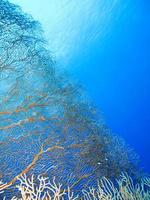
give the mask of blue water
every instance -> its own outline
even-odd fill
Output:
[[[116,133],[122,136],[135,150],[140,155],[141,165],[146,171],[150,172],[150,159],[149,155],[150,151],[150,100],[150,44],[150,5],[148,1],[140,1],[135,4],[130,3],[130,6],[126,12],[121,14],[119,18],[112,27],[112,29],[104,36],[103,41],[100,40],[91,45],[88,55],[83,58],[80,54],[77,59],[79,64],[78,69],[82,66],[82,71],[78,70],[76,76],[80,78],[84,82],[85,86],[88,90],[91,97],[102,111],[106,121],[110,128]],[[73,59],[72,65],[75,65]]]
[[[46,1],[41,6],[41,1],[24,1],[12,0],[12,2],[18,3],[27,12],[31,14],[42,23],[45,32],[50,44],[50,49],[55,54],[57,61],[63,67],[65,66],[71,74],[81,81],[86,89],[89,96],[102,112],[106,122],[113,132],[123,137],[130,146],[139,154],[141,161],[141,165],[146,171],[150,172],[150,159],[149,155],[150,149],[150,114],[150,105],[149,101],[150,95],[150,60],[149,56],[150,48],[150,3],[146,0],[121,1],[117,0],[112,1],[88,1],[75,3],[72,1],[62,1],[62,5],[59,1]],[[81,10],[85,8],[83,13]]]

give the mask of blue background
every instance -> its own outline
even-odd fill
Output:
[[[86,57],[86,68],[83,74],[79,70],[78,74],[81,80],[83,80],[92,97],[103,112],[107,123],[112,130],[123,137],[136,151],[140,156],[141,162],[141,166],[150,172],[150,7],[147,1],[142,1],[137,5],[141,8],[136,9],[136,13],[128,12],[125,16],[121,17],[115,25],[112,31],[104,38],[105,42],[101,50],[98,43],[91,48],[91,53],[87,59]]]

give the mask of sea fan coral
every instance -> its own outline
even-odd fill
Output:
[[[27,173],[36,175],[43,174],[51,179],[55,176],[58,181],[66,188],[69,182],[74,182],[73,189],[83,187],[86,181],[91,185],[99,178],[104,176],[107,178],[118,177],[122,170],[132,174],[137,174],[136,155],[117,137],[112,135],[109,129],[103,122],[102,118],[98,113],[96,109],[86,96],[81,86],[70,78],[63,72],[59,70],[44,41],[42,31],[40,24],[31,17],[22,12],[20,8],[10,3],[6,0],[0,0],[0,136],[0,177],[6,184],[0,186],[0,191],[9,188],[8,193],[15,194],[13,186],[19,178],[23,176]],[[74,173],[73,178],[67,177]]]

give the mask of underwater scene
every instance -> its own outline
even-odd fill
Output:
[[[0,200],[150,200],[150,100],[150,2],[145,0],[32,0],[0,0]]]

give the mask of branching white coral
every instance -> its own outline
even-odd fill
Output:
[[[56,182],[55,178],[51,181],[47,178],[43,176],[40,175],[36,178],[33,174],[30,178],[25,175],[20,178],[19,179],[20,183],[17,187],[21,194],[21,198],[14,197],[10,200],[65,200],[63,199],[70,200],[78,200],[76,199],[85,200],[150,200],[150,178],[146,178],[142,179],[140,183],[134,184],[134,182],[130,176],[127,176],[129,175],[125,173],[120,176],[120,177],[116,182],[115,184],[111,181],[104,177],[99,181],[98,182],[97,187],[90,187],[86,190],[82,190],[81,196],[77,195],[76,195],[71,191],[70,187],[64,189],[62,184]],[[2,200],[6,200],[5,198]]]
[[[145,185],[150,188],[150,178],[144,178],[142,181],[144,185]]]
[[[148,178],[144,179],[140,184],[134,184],[132,178],[126,174],[122,174],[119,180],[117,180],[117,186],[115,187],[113,183],[109,180],[105,178],[104,178],[100,181],[98,183],[97,189],[93,188],[89,188],[88,190],[83,190],[83,199],[86,200],[149,200],[150,198],[150,190],[145,190],[145,186],[150,186],[150,179]]]
[[[40,175],[36,179],[34,175],[33,175],[29,178],[25,175],[20,178],[19,177],[20,184],[16,186],[21,193],[21,199],[17,199],[15,196],[12,200],[62,200],[66,197],[69,200],[75,200],[79,197],[74,195],[73,191],[72,193],[69,187],[68,188],[67,190],[63,189],[62,184],[58,183],[58,185],[55,180],[55,176],[52,181],[51,183],[49,180],[49,179]]]
[[[61,199],[61,197],[65,194],[65,190],[62,189],[62,185],[60,184],[56,184],[55,179],[55,177],[52,182],[52,183],[46,178],[42,176],[39,175],[36,180],[33,174],[31,177],[32,178],[27,178],[26,174],[19,179],[20,181],[20,185],[17,186],[17,187],[21,193],[22,199],[23,200],[47,200],[52,199],[57,200]]]

